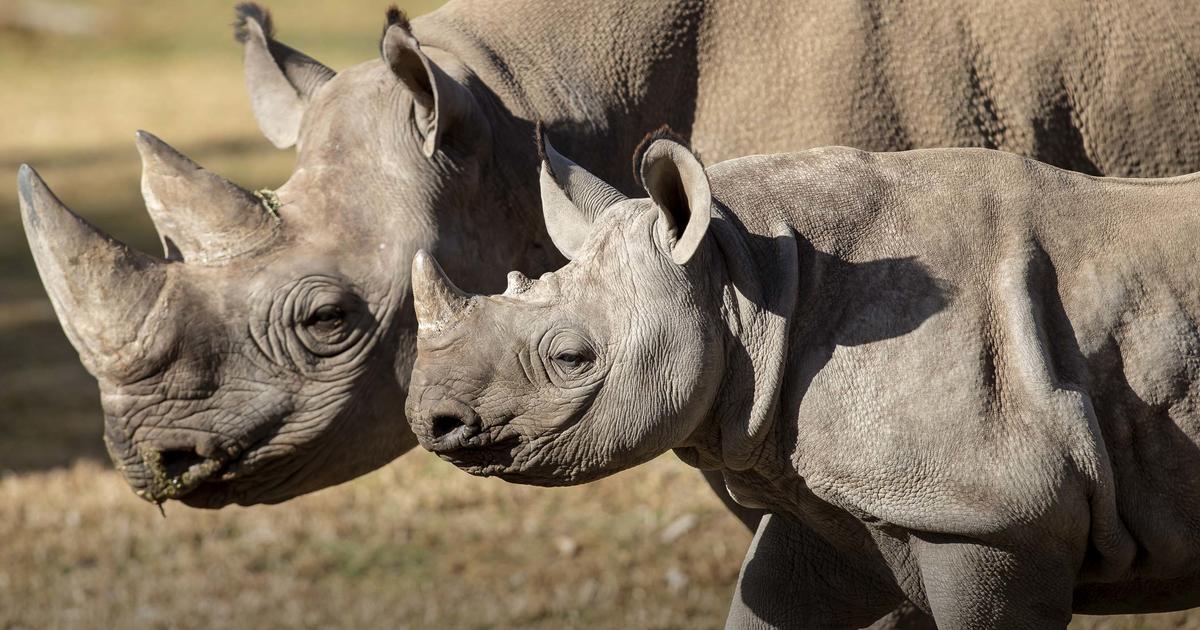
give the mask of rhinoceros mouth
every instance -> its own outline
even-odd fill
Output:
[[[162,451],[151,449],[140,449],[142,462],[150,477],[148,487],[137,491],[137,495],[149,501],[160,503],[173,499],[180,499],[193,491],[201,485],[214,479],[226,476],[221,473],[231,461],[227,458],[215,457],[202,457],[191,451]]]
[[[149,460],[143,460],[150,478],[148,484],[135,491],[136,496],[159,505],[171,500],[176,500],[190,507],[214,509],[234,503],[243,503],[245,499],[241,482],[243,478],[257,473],[266,462],[259,460],[248,466],[247,461],[255,451],[250,450],[240,457],[224,460],[212,458],[192,458],[177,456],[170,453],[159,459],[152,455]]]
[[[442,459],[473,475],[486,476],[493,475],[512,466],[515,461],[517,453],[522,449],[523,443],[519,435],[495,436],[487,432],[469,436],[455,436],[451,441],[441,440],[428,448]]]
[[[261,443],[240,452],[235,449],[213,456],[202,456],[189,449],[163,450],[141,447],[137,448],[134,462],[122,464],[114,457],[119,469],[125,472],[138,497],[158,505],[170,500],[178,500],[196,507],[218,507],[232,501],[234,483],[245,476],[253,474],[268,461],[254,456],[260,452]]]

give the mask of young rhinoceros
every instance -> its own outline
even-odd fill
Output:
[[[474,474],[540,485],[576,484],[633,466],[673,448],[695,466],[721,469],[735,498],[807,523],[835,555],[816,561],[798,559],[816,572],[804,621],[814,628],[866,623],[904,599],[932,613],[941,628],[1065,627],[1072,611],[1102,613],[1168,610],[1200,605],[1200,481],[1200,274],[1200,177],[1145,181],[1093,178],[988,150],[930,150],[878,155],[840,147],[732,160],[705,171],[684,145],[656,138],[643,150],[639,169],[650,199],[626,199],[547,147],[542,173],[543,207],[554,242],[572,262],[534,281],[513,273],[503,296],[470,296],[457,291],[426,253],[412,263],[420,341],[406,412],[423,446]],[[829,592],[852,576],[855,591]]]

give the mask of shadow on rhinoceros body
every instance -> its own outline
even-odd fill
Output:
[[[933,275],[915,255],[855,262],[832,253],[819,250],[802,237],[798,239],[799,271],[798,301],[793,315],[791,343],[806,345],[810,349],[793,385],[800,393],[793,400],[798,404],[816,376],[839,347],[859,346],[902,336],[914,331],[949,304],[955,288]],[[758,532],[761,548],[787,552],[748,556],[740,579],[735,610],[742,606],[771,627],[788,627],[804,623],[805,615],[817,608],[847,611],[846,627],[865,627],[895,608],[904,596],[882,573],[841,561],[838,550],[807,526],[777,514],[763,520]],[[861,542],[863,555],[874,558],[883,566],[881,553],[862,524],[840,523],[856,529],[850,537]],[[845,594],[843,601],[812,601],[811,591],[827,596],[831,588],[814,589],[791,579],[800,574],[820,585],[839,584],[845,587],[831,590]],[[752,360],[743,348],[731,354],[731,370],[753,374]],[[750,236],[753,251],[780,251],[779,237]],[[778,592],[752,588],[754,584],[779,584],[783,579],[792,585],[784,598]],[[908,611],[904,619],[912,623],[926,622],[932,627],[932,620],[916,611]],[[785,405],[778,414],[792,418],[798,410]],[[853,286],[853,290],[841,291],[837,288]]]
[[[793,341],[820,350],[814,354],[822,358],[803,372],[804,388],[839,346],[857,346],[902,336],[915,330],[949,304],[954,289],[947,283],[933,276],[917,257],[909,256],[853,262],[831,253],[818,250],[804,238],[798,238],[800,276],[798,301],[793,317]],[[779,245],[767,242],[786,237],[751,236],[751,248],[756,251],[780,251]],[[749,357],[742,351],[735,356],[733,370],[752,370]],[[854,291],[838,292],[838,286],[854,286]],[[796,330],[796,322],[802,322],[803,330]],[[777,307],[772,304],[761,305],[769,310]],[[765,283],[770,292],[770,280]]]
[[[1041,248],[1032,251],[1023,291],[1030,298],[1033,319],[1053,390],[1081,393],[1086,413],[1062,418],[1067,422],[1088,422],[1084,433],[1095,436],[1101,465],[1110,468],[1116,506],[1122,525],[1138,544],[1137,577],[1100,578],[1105,557],[1093,547],[1088,550],[1075,585],[1075,613],[1114,614],[1179,610],[1194,606],[1195,578],[1158,579],[1185,571],[1194,560],[1197,503],[1200,481],[1190,472],[1200,469],[1200,451],[1189,431],[1195,420],[1188,393],[1200,354],[1195,332],[1170,327],[1193,325],[1180,306],[1159,304],[1141,338],[1134,329],[1142,321],[1134,317],[1099,338],[1089,330],[1096,292],[1069,271],[1062,272]],[[850,263],[806,245],[802,255],[800,303],[797,309],[801,332],[793,325],[793,342],[812,348],[792,386],[798,391],[779,411],[781,417],[795,419],[814,379],[838,348],[872,343],[908,334],[949,305],[956,290],[933,277],[917,259],[905,258]],[[749,555],[739,584],[779,584],[778,575],[804,575],[807,582],[793,580],[786,594],[739,589],[738,602],[763,621],[782,628],[798,623],[800,612],[827,606],[829,610],[891,610],[900,592],[891,577],[865,572],[814,530],[829,526],[817,511],[813,524],[775,515],[760,527],[757,546],[787,553]],[[860,558],[879,558],[893,552],[876,545],[863,527],[853,522]],[[846,594],[843,602],[809,602],[811,588]],[[1041,421],[1018,409],[996,420],[1025,426]],[[986,365],[1035,359],[1008,355],[983,360]],[[845,620],[850,625],[871,623],[870,615]],[[832,289],[840,284],[856,288],[845,296]],[[954,536],[925,536],[946,543],[960,542]],[[1151,337],[1166,341],[1160,346],[1141,344]],[[812,321],[814,313],[825,314],[826,321]],[[961,457],[972,458],[970,448]],[[1115,500],[1089,497],[1089,501]]]

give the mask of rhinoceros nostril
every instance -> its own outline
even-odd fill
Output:
[[[413,410],[415,422],[413,426],[428,449],[438,451],[451,450],[463,447],[465,442],[479,433],[481,426],[481,419],[474,409],[462,401],[451,397],[438,396]]]
[[[432,417],[431,422],[431,428],[433,435],[436,439],[441,439],[455,430],[468,425],[460,415],[446,413],[442,413]]]

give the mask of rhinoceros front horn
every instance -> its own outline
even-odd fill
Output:
[[[414,299],[414,306],[419,325],[419,332],[436,332],[457,315],[465,310],[470,300],[471,296],[457,288],[448,278],[434,258],[423,250],[419,250],[415,256],[412,265],[412,288]]]
[[[147,208],[163,241],[167,258],[202,263],[215,262],[242,254],[263,245],[276,233],[277,221],[254,194],[203,168],[155,136],[141,130],[137,134],[137,146],[143,162],[142,192]]]
[[[139,333],[154,314],[159,295],[167,281],[167,264],[116,241],[69,210],[53,193],[33,169],[23,164],[18,173],[19,198],[24,227],[37,268],[66,334],[90,372],[98,378],[110,373],[123,362],[136,361],[140,342]]]

